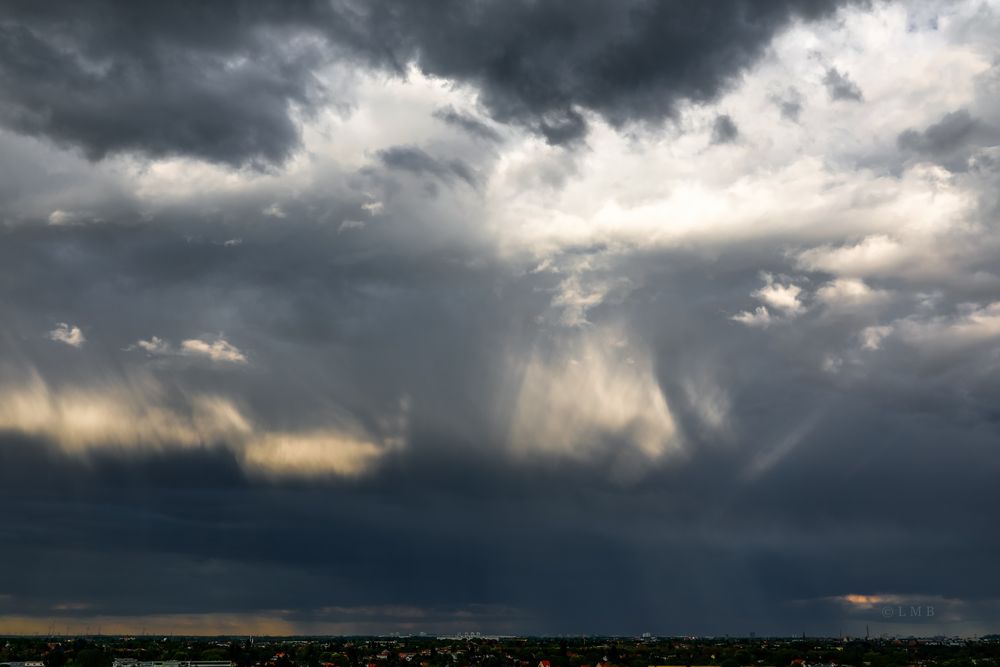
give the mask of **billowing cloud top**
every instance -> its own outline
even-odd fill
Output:
[[[995,423],[1000,361],[1000,250],[995,229],[1000,202],[1000,4],[990,1],[857,2],[770,0],[698,2],[296,0],[291,2],[9,2],[0,3],[0,543],[0,631],[39,632],[53,623],[171,631],[339,632],[438,631],[657,633],[985,632],[1000,619],[1000,591],[995,582],[998,460]],[[884,600],[936,606],[943,614],[920,625],[877,613]]]

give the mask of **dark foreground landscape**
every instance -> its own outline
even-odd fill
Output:
[[[7,638],[0,649],[0,667],[396,667],[406,665],[425,667],[463,667],[473,665],[527,667],[747,667],[810,667],[846,665],[854,667],[904,667],[929,665],[990,667],[1000,664],[1000,635],[972,639],[940,637],[924,638],[889,637],[869,638],[670,638],[576,637],[492,637],[468,634],[448,637],[415,636],[318,638],[314,637],[289,638],[95,637]]]

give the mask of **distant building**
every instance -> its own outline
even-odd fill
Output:
[[[118,658],[113,661],[113,667],[235,667],[231,661],[145,661],[141,662],[135,659],[127,658]],[[42,662],[37,664],[41,666]]]

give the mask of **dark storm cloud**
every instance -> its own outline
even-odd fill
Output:
[[[141,7],[123,1],[43,4],[13,1],[5,3],[0,22],[0,83],[5,91],[0,106],[0,119],[6,126],[23,133],[48,137],[60,144],[80,147],[93,160],[114,152],[136,152],[154,157],[183,155],[236,165],[248,163],[280,163],[296,147],[299,134],[291,112],[294,106],[309,108],[322,94],[311,72],[320,56],[311,44],[295,41],[318,20],[329,20],[330,13],[322,3],[296,2],[268,5],[252,3],[187,3]]]
[[[410,604],[423,608],[463,606],[472,600],[524,611],[503,622],[473,619],[470,629],[537,632],[718,633],[740,629],[751,615],[757,632],[822,632],[845,619],[842,609],[803,613],[803,599],[842,595],[845,591],[897,589],[974,598],[996,596],[989,575],[996,538],[980,529],[987,503],[997,501],[991,482],[996,465],[981,466],[990,442],[963,440],[955,458],[941,460],[936,443],[958,432],[944,421],[926,418],[917,428],[879,417],[865,404],[875,393],[835,405],[803,445],[767,475],[748,484],[739,474],[742,461],[709,449],[698,450],[687,466],[658,470],[637,485],[610,485],[599,468],[572,464],[512,466],[483,448],[443,443],[439,433],[416,438],[413,449],[361,483],[261,487],[241,480],[234,465],[210,450],[128,461],[99,457],[83,468],[57,455],[45,457],[39,443],[4,444],[3,494],[17,501],[5,518],[5,568],[0,585],[23,608],[43,607],[72,594],[107,614],[298,609],[303,617],[322,616],[321,608]],[[835,398],[826,391],[780,390],[781,381],[792,374],[772,352],[758,362],[780,372],[776,381],[755,391],[776,390],[772,403],[794,412]],[[759,402],[745,417],[755,426],[749,436],[768,446],[782,431]],[[967,564],[959,570],[931,566],[957,558]],[[874,450],[866,435],[874,429],[882,435]],[[382,632],[395,627],[390,619],[378,627]]]
[[[237,390],[261,420],[303,420],[333,399],[371,423],[404,390],[415,398],[407,445],[361,479],[262,480],[249,475],[223,446],[69,455],[42,438],[3,434],[0,443],[0,496],[5,506],[0,543],[6,558],[0,585],[8,609],[48,617],[67,599],[105,615],[293,610],[297,623],[354,620],[372,632],[399,629],[394,605],[422,610],[426,631],[456,628],[516,632],[715,633],[753,631],[826,633],[846,620],[862,626],[878,618],[848,613],[830,598],[852,592],[894,591],[977,600],[1000,597],[991,575],[997,537],[980,528],[992,520],[998,467],[988,399],[996,384],[983,374],[956,393],[953,374],[915,365],[906,350],[887,346],[888,356],[870,359],[873,380],[845,389],[819,370],[825,350],[849,343],[866,315],[805,314],[797,326],[760,332],[726,320],[759,284],[759,267],[793,271],[773,243],[747,244],[721,254],[707,274],[703,260],[682,252],[656,251],[605,262],[597,248],[579,249],[597,273],[627,276],[637,289],[588,313],[595,322],[624,318],[655,351],[655,371],[688,446],[684,461],[648,468],[630,481],[610,477],[621,442],[610,442],[587,459],[509,457],[493,411],[508,348],[523,349],[554,333],[539,322],[561,277],[485,262],[480,248],[462,246],[418,256],[383,243],[371,247],[290,216],[277,225],[243,224],[241,246],[213,244],[233,231],[212,218],[186,223],[189,212],[138,226],[21,227],[5,230],[2,265],[37,287],[30,295],[5,282],[0,305],[20,316],[5,326],[3,356],[26,355],[44,374],[84,378],[88,370],[148,362],[121,350],[125,343],[154,332],[173,338],[221,326],[253,354],[254,367],[212,373],[193,367],[163,369],[164,377],[191,390]],[[703,376],[726,388],[732,407],[728,437],[706,427],[688,383]],[[92,325],[87,349],[52,351],[31,336],[55,312]],[[936,566],[961,560],[962,569]]]
[[[823,82],[832,100],[863,101],[863,94],[860,88],[849,77],[846,73],[842,73],[836,67],[831,67],[827,71],[824,77]]]
[[[551,144],[578,140],[586,129],[580,110],[592,110],[614,125],[635,121],[659,121],[673,114],[681,101],[705,102],[714,99],[735,77],[757,60],[776,32],[794,18],[814,19],[829,15],[843,3],[823,0],[804,2],[711,2],[688,5],[639,1],[613,5],[597,2],[492,2],[473,4],[446,1],[435,6],[407,2],[360,5],[366,22],[356,41],[374,55],[385,49],[401,64],[414,59],[424,71],[478,85],[483,103],[497,120],[518,122],[541,132]]]
[[[716,144],[722,144],[733,143],[739,137],[739,131],[736,124],[729,115],[724,114],[717,117],[713,123],[711,143]]]
[[[583,116],[574,109],[567,109],[563,111],[546,113],[534,128],[543,135],[549,145],[571,145],[582,139],[587,133],[587,123]]]
[[[232,165],[281,164],[299,144],[296,113],[307,113],[328,98],[316,77],[317,68],[335,59],[401,72],[413,61],[427,73],[477,86],[483,104],[496,121],[517,123],[540,133],[552,145],[579,141],[587,131],[583,111],[595,112],[616,126],[633,121],[657,122],[672,115],[681,101],[709,102],[760,56],[776,32],[795,18],[814,19],[830,15],[844,0],[747,0],[686,5],[638,0],[612,5],[600,2],[404,2],[381,0],[375,3],[296,1],[286,3],[224,2],[205,4],[182,2],[139,8],[130,3],[107,0],[45,4],[7,0],[0,25],[0,83],[4,88],[0,120],[8,128],[80,148],[92,160],[123,151],[152,156],[184,155]],[[854,93],[843,81],[831,88],[835,95]]]

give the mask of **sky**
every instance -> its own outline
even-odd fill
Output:
[[[0,0],[0,632],[323,634],[474,631],[509,634],[862,634],[979,635],[1000,630],[1000,485],[1000,45],[1000,2],[993,0],[684,0],[328,0],[175,2]]]

